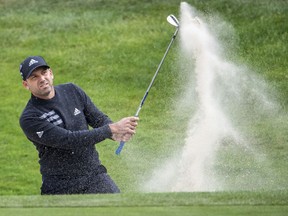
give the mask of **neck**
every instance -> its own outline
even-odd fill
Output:
[[[52,99],[55,95],[55,90],[53,86],[51,90],[51,91],[47,97],[45,98],[48,99]]]

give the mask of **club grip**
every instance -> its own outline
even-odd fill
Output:
[[[118,147],[119,148],[117,148],[115,153],[118,155],[120,154],[125,144],[125,142],[123,141],[121,141]]]

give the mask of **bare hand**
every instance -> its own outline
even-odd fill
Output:
[[[112,139],[116,141],[122,141],[126,142],[130,140],[132,136],[136,133],[136,126],[137,128],[139,118],[134,116],[132,117],[128,117],[124,118],[117,122],[109,125],[112,133]]]

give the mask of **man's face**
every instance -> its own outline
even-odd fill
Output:
[[[30,90],[33,95],[39,98],[44,99],[50,99],[55,96],[53,95],[55,94],[53,84],[53,73],[51,69],[43,67],[38,67],[40,68],[35,69],[29,77],[24,81],[23,80],[23,85],[26,89]]]

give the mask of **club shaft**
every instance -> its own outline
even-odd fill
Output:
[[[178,28],[177,28],[167,48],[162,59],[161,58],[161,62],[160,62],[156,71],[150,83],[150,84],[147,89],[145,94],[144,95],[140,104],[139,107],[142,107],[143,106],[145,101],[152,86],[159,72],[162,65],[163,64],[166,57],[170,49],[170,48],[174,41],[178,32]]]
[[[150,90],[152,86],[155,81],[156,78],[167,55],[170,49],[170,48],[174,41],[177,35],[179,28],[176,28],[176,30],[173,35],[171,40],[162,58],[154,75],[144,95],[136,112],[134,116],[137,117],[138,117],[141,110],[146,100]],[[123,141],[121,141],[118,148],[117,149],[115,153],[118,155],[120,154],[125,144],[125,142]]]

